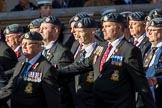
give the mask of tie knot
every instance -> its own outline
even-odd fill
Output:
[[[155,52],[157,48],[158,47],[152,47],[152,51],[154,51]]]
[[[82,49],[83,45],[81,43],[79,46],[80,51]]]
[[[138,43],[138,41],[136,39],[134,42],[134,45],[137,45]]]
[[[84,57],[85,57],[86,51],[84,48],[81,52],[81,56]]]
[[[108,44],[108,49],[111,49],[113,47],[111,43]]]

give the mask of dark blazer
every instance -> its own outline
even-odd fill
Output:
[[[40,82],[30,81],[26,81],[22,78],[17,84],[17,80],[22,68],[23,64],[25,60],[21,61],[16,65],[15,70],[13,76],[10,80],[10,81],[6,87],[6,90],[4,87],[3,91],[7,91],[7,90],[9,91],[4,93],[9,93],[11,87],[12,87],[11,100],[11,107],[14,108],[53,108],[54,105],[56,108],[60,108],[60,95],[58,90],[59,86],[57,81],[57,77],[55,68],[47,61],[45,57],[41,55],[40,57],[32,67],[30,68],[28,73],[31,72],[38,73],[42,73],[41,81]],[[2,94],[1,95],[2,97]]]
[[[144,102],[145,107],[148,108],[155,108],[155,106],[153,98],[147,82],[143,68],[142,58],[140,50],[136,47],[127,42],[124,38],[119,44],[112,57],[121,57],[125,58],[121,61],[121,65],[118,64],[120,63],[113,60],[115,59],[111,58],[105,63],[104,62],[103,68],[101,72],[99,71],[100,63],[102,57],[106,49],[107,42],[104,42],[99,46],[103,48],[103,52],[102,50],[101,53],[93,56],[95,57],[86,59],[84,63],[78,63],[70,65],[61,70],[60,69],[60,74],[65,74],[71,71],[71,73],[76,74],[74,73],[80,72],[84,70],[91,70],[92,65],[93,63],[94,73],[95,80],[94,85],[94,96],[95,102],[94,108],[107,108],[105,107],[115,108],[120,106],[120,108],[135,108],[135,90],[137,90],[141,95]]]
[[[6,85],[9,78],[11,78],[4,72],[11,69],[16,65],[17,61],[18,61],[14,52],[7,44],[1,41],[0,42],[0,88],[1,88]]]
[[[138,46],[138,48],[140,48],[142,55],[142,57],[144,57],[146,53],[150,48],[151,47],[151,43],[149,41],[148,37],[146,35],[145,37],[142,41]],[[134,43],[134,38],[132,38],[130,39],[131,43]]]
[[[79,75],[79,78],[77,90],[77,94],[76,98],[77,102],[77,108],[94,108],[94,102],[93,91],[94,77],[93,79],[94,75],[94,71],[85,71],[85,72]],[[78,54],[74,62],[79,62],[81,59],[82,58],[80,53],[83,51],[81,50]],[[92,56],[94,52],[94,50],[93,50],[90,56]],[[96,44],[95,48],[97,46]]]
[[[47,54],[47,57],[48,61],[49,61],[55,66],[58,68],[65,66],[73,62],[73,54],[69,51],[71,50],[69,50],[62,45],[59,41],[56,41],[53,45],[51,49],[50,48]]]
[[[47,54],[47,57],[48,61],[52,63],[55,67],[59,69],[60,68],[68,65],[72,63],[74,59],[72,54],[71,51],[66,48],[57,40],[53,45],[51,49],[50,48]],[[71,89],[74,89],[74,83],[72,84],[70,83],[74,80],[73,76],[72,78],[68,78],[62,77],[59,76],[58,81],[59,81],[61,96],[61,100],[62,108],[73,108],[74,104],[73,103]]]
[[[74,56],[79,46],[80,45],[78,41],[75,40],[73,43],[72,48],[71,46],[71,51],[73,54]]]
[[[145,103],[144,104],[146,108],[155,108],[149,87],[143,69],[142,57],[139,49],[130,44],[124,39],[119,43],[112,57],[124,57],[124,58],[120,67],[115,60],[114,64],[111,57],[103,66],[103,68],[96,80],[94,84],[94,97],[96,98],[95,103],[95,108],[101,108],[110,107],[114,108],[119,106],[120,104],[120,108],[126,108],[124,107],[131,108],[135,108],[135,89],[137,89],[140,94],[141,94],[142,98]],[[98,72],[99,74],[99,67],[102,56],[105,51],[103,51],[103,52],[94,65],[94,70],[97,70],[96,73]],[[108,45],[106,44],[102,44],[105,49],[105,45]]]

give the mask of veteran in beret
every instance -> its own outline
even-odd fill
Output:
[[[140,48],[140,49],[142,53],[142,57],[144,57],[145,53],[150,49],[151,45],[151,43],[149,41],[147,36],[146,35],[145,27],[146,29],[146,23],[145,19],[146,15],[142,12],[140,11],[136,11],[138,12],[133,12],[128,16],[129,26],[130,33],[132,37],[130,40],[131,43],[139,48]]]
[[[52,16],[47,16],[49,17],[44,18],[43,22],[41,23],[40,30],[40,34],[41,34],[43,38],[44,48],[42,52],[43,55],[47,58],[49,62],[51,62],[53,66],[59,69],[60,68],[68,65],[72,63],[74,59],[73,56],[73,55],[69,49],[62,45],[62,43],[58,40],[61,30],[61,24],[60,20],[56,17]],[[73,102],[71,94],[72,94],[69,87],[69,83],[73,80],[73,78],[67,79],[64,77],[59,77],[60,91],[62,96],[61,100],[62,106],[62,108],[73,108]]]
[[[18,24],[10,24],[12,25],[8,25],[5,29],[4,32],[5,40],[8,45],[9,46],[13,49],[15,53],[17,58],[19,59],[20,58],[22,54],[21,43],[21,37],[23,34],[24,33],[24,29],[23,29],[22,25]]]
[[[0,89],[5,86],[7,85],[5,84],[7,84],[10,77],[13,73],[9,74],[5,72],[8,71],[15,67],[15,66],[17,62],[18,61],[15,53],[12,49],[12,48],[8,46],[5,42],[0,39]],[[7,101],[4,101],[0,100],[0,108],[8,108],[8,106],[6,102]],[[1,27],[0,30],[1,32]]]
[[[148,24],[147,32],[149,40],[150,41],[152,45],[150,49],[146,54],[144,60],[144,67],[146,70],[146,76],[148,79],[149,84],[157,106],[157,108],[161,108],[162,104],[161,102],[162,92],[161,94],[162,88],[162,18],[153,18]]]
[[[97,42],[95,40],[95,32],[98,26],[97,21],[91,18],[82,18],[82,19],[75,23],[75,26],[74,24],[75,31],[79,38],[79,40],[82,44],[83,45],[81,50],[80,50],[76,56],[74,63],[80,62],[89,57],[93,55],[94,51],[97,46]],[[92,71],[84,71],[84,74],[80,74],[80,75],[75,77],[76,93],[77,93],[76,97],[77,103],[77,108],[94,108],[93,88],[94,78],[94,72]]]
[[[11,108],[53,108],[54,105],[55,107],[56,108],[60,108],[60,94],[58,90],[59,86],[57,80],[56,70],[51,64],[41,53],[42,40],[42,36],[37,32],[28,32],[23,35],[22,40],[22,50],[25,57],[23,60],[19,61],[15,68],[15,70],[13,76],[7,86],[2,89],[0,93],[0,97],[6,96],[2,94],[5,93],[11,93]]]
[[[123,34],[124,32],[124,20],[122,15],[118,13],[111,13],[106,15],[101,18],[103,28],[102,29],[102,30],[104,34],[104,39],[107,41],[100,43],[102,44],[98,45],[95,51],[94,56],[90,57],[82,62],[75,63],[65,67],[59,70],[60,74],[65,73],[73,72],[73,73],[91,70],[93,69],[94,70],[94,84],[93,88],[94,104],[94,108],[107,108],[111,107],[130,108],[135,108],[136,106],[135,93],[136,89],[141,95],[145,108],[156,108],[154,102],[146,77],[145,78],[145,73],[143,69],[142,56],[140,50],[140,49],[134,46],[125,39]],[[92,67],[93,64],[93,68]]]

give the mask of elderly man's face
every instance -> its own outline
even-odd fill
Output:
[[[146,26],[144,21],[136,21],[130,20],[129,22],[129,26],[130,34],[134,37],[138,39],[141,35],[142,36],[145,31],[145,28]]]
[[[41,50],[41,41],[37,41],[33,40],[23,39],[22,42],[22,51],[25,57],[26,57],[30,60],[31,59],[38,54]]]
[[[147,28],[146,32],[150,42],[154,45],[155,45],[162,41],[162,28],[158,27],[151,27],[151,26]]]
[[[14,51],[18,46],[19,44],[20,46],[20,35],[13,33],[9,34],[8,33],[5,37],[5,40],[9,47],[10,46]]]

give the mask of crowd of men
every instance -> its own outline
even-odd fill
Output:
[[[160,102],[162,95],[162,14],[162,9],[152,9],[147,16],[143,11],[131,12],[125,12],[119,13],[115,10],[106,10],[102,15],[99,23],[85,12],[78,13],[71,18],[69,22],[71,29],[71,36],[62,34],[62,25],[60,20],[54,16],[49,16],[32,20],[28,26],[29,31],[25,32],[24,28],[19,24],[13,24],[6,26],[3,32],[4,40],[0,40],[0,108],[79,108],[162,108],[162,103]]]

